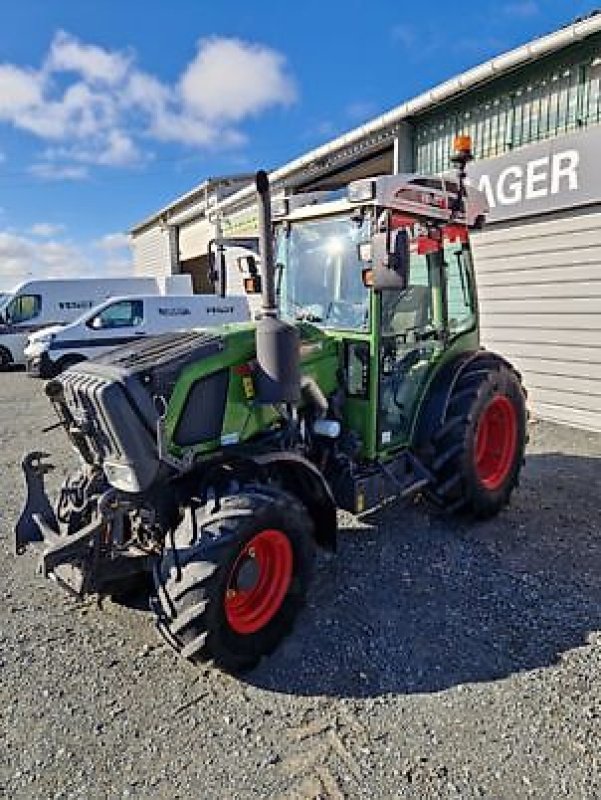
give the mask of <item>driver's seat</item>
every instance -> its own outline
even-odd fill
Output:
[[[431,294],[429,286],[413,285],[404,290],[389,310],[390,315],[384,327],[392,333],[407,330],[425,328],[431,321]]]

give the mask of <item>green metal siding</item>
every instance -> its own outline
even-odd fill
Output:
[[[586,42],[565,50],[558,56],[544,59],[526,69],[520,69],[508,77],[490,84],[480,90],[467,93],[461,98],[415,120],[414,156],[416,171],[437,174],[449,169],[453,137],[458,133],[471,134],[476,158],[483,159],[501,155],[518,147],[601,122],[601,35],[597,35]]]

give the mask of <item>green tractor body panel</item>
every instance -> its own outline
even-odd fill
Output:
[[[220,329],[223,348],[219,353],[192,364],[183,370],[174,387],[165,416],[166,445],[174,457],[181,457],[188,451],[200,456],[213,453],[219,448],[242,444],[278,425],[282,416],[279,410],[272,405],[264,405],[258,402],[253,376],[256,369],[255,325],[243,324]],[[193,401],[194,389],[200,382],[220,373],[226,373],[224,401],[218,408],[204,409],[204,413],[219,415],[222,422],[214,438],[183,444],[178,438],[178,429],[188,403]],[[314,379],[327,397],[336,390],[339,368],[339,343],[334,339],[326,336],[316,327],[306,324],[301,326],[301,373]]]

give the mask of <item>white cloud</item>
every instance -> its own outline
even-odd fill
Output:
[[[131,242],[128,234],[119,232],[120,233],[115,233],[107,234],[92,243],[94,247],[107,252],[113,252],[117,250],[131,249]]]
[[[362,121],[374,116],[376,114],[377,108],[376,104],[372,101],[356,101],[349,104],[345,110],[348,117],[355,122]]]
[[[45,181],[64,180],[82,180],[88,177],[88,169],[84,166],[68,164],[63,164],[59,165],[48,162],[39,162],[31,165],[29,169],[30,174]]]
[[[412,25],[408,25],[403,23],[404,24],[395,24],[391,30],[391,36],[393,40],[408,48],[412,48],[416,43],[418,38],[416,30]]]
[[[10,120],[23,111],[35,107],[42,102],[42,79],[39,74],[8,64],[1,64],[0,69],[0,119]]]
[[[121,53],[108,51],[98,46],[83,43],[65,31],[59,31],[54,37],[45,66],[47,72],[73,72],[79,74],[90,82],[104,83],[114,85],[123,79],[129,67],[131,58]]]
[[[0,261],[2,268],[0,275],[0,292],[9,289],[19,282],[31,278],[108,276],[112,275],[123,276],[133,272],[132,258],[130,248],[122,246],[122,234],[109,234],[94,242],[87,244],[81,244],[68,240],[53,238],[46,241],[31,237],[32,229],[28,234],[7,230],[0,230]],[[37,227],[43,226],[52,227],[47,223],[40,223]],[[64,226],[55,225],[56,233]]]
[[[32,235],[40,237],[49,237],[54,236],[64,231],[65,225],[43,222],[33,224],[29,230]]]
[[[82,253],[72,244],[55,241],[42,242],[8,231],[0,231],[0,260],[2,264],[2,289],[10,288],[18,282],[31,277],[45,277],[78,276],[86,274],[86,264],[82,259]]]
[[[296,100],[296,89],[291,78],[287,75],[283,56],[270,48],[237,40],[237,39],[213,38],[199,40],[197,55],[184,72],[180,82],[180,88],[185,104],[202,118],[232,121],[238,121],[251,114],[255,114],[272,105],[289,105]]]
[[[58,31],[40,68],[24,68],[10,64],[0,65],[0,119],[53,145],[41,153],[29,172],[43,179],[82,179],[89,173],[82,165],[127,167],[143,164],[151,155],[143,152],[149,141],[172,142],[192,147],[239,147],[247,140],[240,126],[243,120],[276,106],[286,106],[295,101],[297,92],[282,54],[268,47],[231,38],[215,37],[200,40],[194,57],[173,84],[164,83],[155,76],[137,69],[131,52],[114,51],[81,41],[63,31]]]
[[[535,16],[539,14],[540,10],[538,3],[533,0],[521,0],[523,1],[508,3],[501,8],[506,15],[522,18],[526,18]]]

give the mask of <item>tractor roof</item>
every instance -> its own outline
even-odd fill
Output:
[[[473,187],[467,187],[466,212],[453,216],[452,209],[458,190],[458,181],[453,177],[427,176],[415,174],[397,174],[380,176],[353,181],[348,185],[345,197],[334,197],[328,192],[301,193],[274,201],[272,208],[274,219],[285,218],[289,220],[310,218],[349,211],[358,206],[372,205],[405,213],[419,218],[447,222],[452,221],[472,227],[482,223],[488,211],[488,205],[484,194]]]

